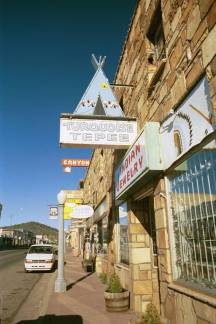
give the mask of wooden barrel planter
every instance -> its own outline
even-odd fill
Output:
[[[127,290],[119,293],[113,293],[105,291],[104,294],[106,310],[110,312],[120,312],[128,310],[129,306],[129,291]]]

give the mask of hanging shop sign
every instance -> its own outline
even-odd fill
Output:
[[[167,169],[179,156],[184,154],[194,146],[199,143],[209,134],[214,131],[215,127],[212,123],[212,111],[210,102],[210,98],[208,86],[208,81],[205,76],[194,88],[176,110],[170,112],[170,116],[164,121],[160,128],[161,142],[163,157],[164,169]]]
[[[70,213],[70,215],[69,213],[70,218],[82,219],[86,219],[87,218],[92,217],[92,216],[94,212],[93,208],[91,206],[87,205],[78,205],[73,208],[73,209]]]
[[[61,161],[61,165],[65,167],[88,167],[90,164],[90,160],[82,159],[62,159]]]
[[[126,118],[123,111],[103,70],[103,68],[106,57],[100,57],[98,61],[93,54],[92,57],[92,63],[96,70],[96,71],[90,83],[78,104],[73,113],[65,114],[61,114],[60,123],[60,147],[76,147],[105,148],[124,149],[129,147],[134,141],[137,135],[137,124],[135,118]]]
[[[83,190],[65,190],[66,194],[66,200],[64,204],[64,219],[66,220],[70,220],[71,218],[70,214],[74,211],[74,208],[83,203]]]
[[[56,206],[49,206],[49,219],[57,219],[58,217],[58,207]]]
[[[70,214],[70,213],[74,211],[74,208],[83,203],[83,200],[78,198],[74,198],[76,199],[67,199],[67,200],[64,205],[64,219],[67,220],[71,219]]]
[[[115,198],[118,199],[122,198],[135,189],[134,185],[139,183],[140,185],[147,181],[150,176],[154,173],[158,172],[162,170],[162,165],[160,156],[159,135],[159,123],[154,122],[150,122],[145,125],[144,129],[139,136],[131,148],[128,150],[119,166],[118,167],[115,172]],[[136,190],[138,186],[137,184]]]
[[[72,172],[72,168],[67,166],[68,167],[64,167],[63,169],[65,173],[71,173]]]
[[[85,115],[86,117],[100,115],[100,116],[115,117],[124,117],[124,113],[115,95],[103,70],[104,65],[106,57],[100,57],[98,61],[93,54],[92,57],[92,62],[94,67],[96,71],[93,77],[83,95],[77,106],[74,111],[74,115]]]
[[[93,147],[91,148],[102,147],[120,149],[129,147],[134,141],[136,137],[137,133],[137,122],[133,119],[116,119],[110,119],[106,117],[104,119],[101,115],[99,119],[95,118],[79,118],[75,115],[63,115],[60,119],[60,146],[63,147]]]
[[[81,189],[77,190],[64,190],[64,191],[66,194],[66,203],[68,199],[83,199],[83,190]]]

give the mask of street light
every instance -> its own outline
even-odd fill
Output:
[[[59,222],[58,242],[58,271],[57,278],[55,282],[55,292],[65,292],[66,290],[66,283],[64,279],[64,205],[66,198],[66,193],[62,190],[58,193],[57,197],[59,210],[58,216]]]

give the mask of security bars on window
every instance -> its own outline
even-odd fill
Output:
[[[175,260],[178,279],[194,282],[209,288],[216,288],[216,156],[215,141],[213,141],[200,152],[195,154],[190,158],[177,167],[170,177],[170,192],[172,215],[175,248],[176,260]]]

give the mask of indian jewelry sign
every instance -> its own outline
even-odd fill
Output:
[[[144,130],[137,139],[133,146],[128,150],[119,166],[115,172],[115,195],[117,199],[118,199],[134,185],[139,180],[143,177],[144,174],[151,173],[151,171],[158,171],[162,169],[162,165],[160,161],[159,142],[159,123],[154,122],[150,122],[145,124]]]

